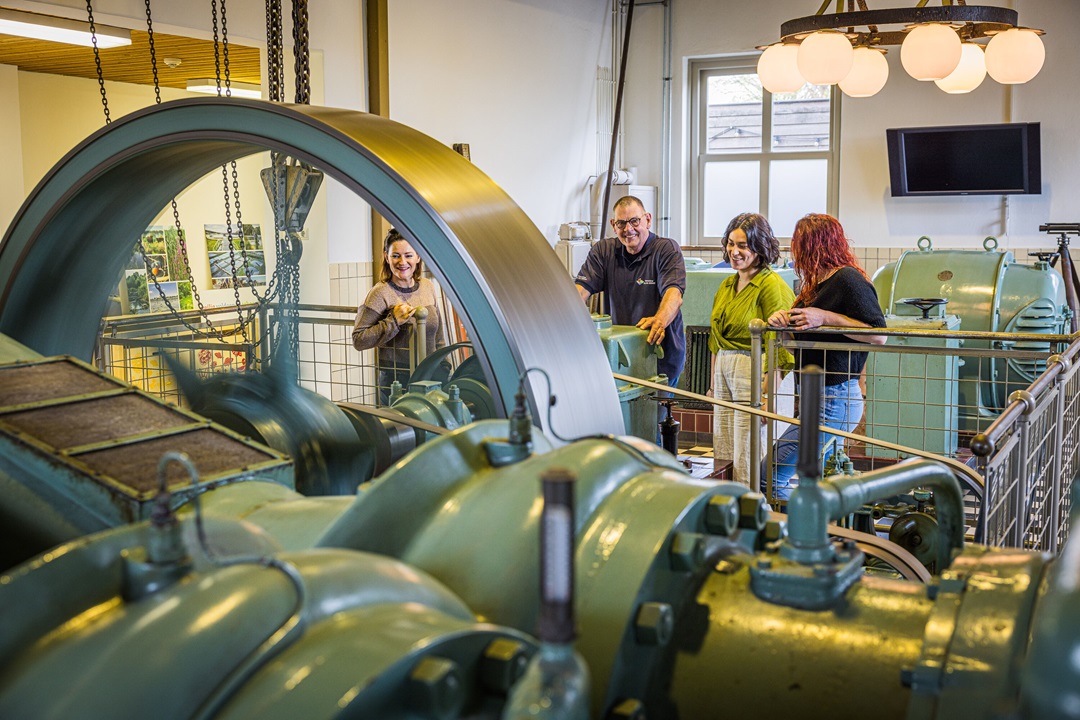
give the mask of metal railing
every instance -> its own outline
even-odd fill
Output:
[[[869,359],[860,382],[867,407],[853,433],[821,428],[837,440],[823,449],[823,462],[841,446],[857,470],[869,470],[893,464],[906,457],[939,457],[954,467],[964,489],[970,536],[989,545],[1055,550],[1067,534],[1069,491],[1076,470],[1080,412],[1076,395],[1080,387],[1073,361],[1080,343],[1075,336],[1063,335],[965,332],[936,330],[820,328],[814,331],[837,335],[838,342],[818,343],[785,339],[761,324],[752,327],[754,370],[772,380],[765,367],[775,367],[777,349],[831,353],[867,352]],[[773,486],[777,470],[777,440],[768,423],[765,437],[762,489],[775,505],[785,502],[784,487]],[[752,405],[772,412],[778,397],[769,386],[767,396],[755,391]],[[880,345],[854,342],[843,335],[887,335],[890,344]],[[959,374],[960,363],[967,363],[966,372]]]
[[[1080,369],[1076,362],[1080,349],[1080,341],[1075,341],[1060,354],[1050,357],[1048,369],[1028,388],[1011,394],[1009,405],[987,430],[973,438],[971,448],[977,459],[976,466],[986,480],[988,501],[985,535],[988,544],[1057,551],[1068,536],[1068,521],[1072,485],[1078,469],[1078,452],[1080,436]]]

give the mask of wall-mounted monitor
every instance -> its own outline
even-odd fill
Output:
[[[1003,124],[887,129],[887,138],[892,196],[1041,194],[1040,123],[1011,123]]]

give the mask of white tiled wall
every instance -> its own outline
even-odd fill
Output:
[[[357,262],[355,263],[335,263],[329,265],[330,277],[330,290],[331,304],[344,306],[357,307],[371,288],[372,263],[368,262]]]
[[[871,275],[884,265],[897,260],[904,252],[917,249],[913,247],[874,248],[856,247],[854,249],[857,258],[866,272]],[[717,248],[707,248],[688,246],[682,248],[685,256],[698,258],[714,264],[723,261],[722,252]],[[1032,264],[1038,260],[1029,254],[1043,250],[1053,250],[1052,248],[1017,248],[1012,250],[1015,257],[1016,262],[1023,264]],[[1074,263],[1080,262],[1080,247],[1070,247],[1070,255]],[[935,247],[934,250],[947,250],[958,249],[971,250],[976,248],[941,248]],[[789,257],[786,247],[782,253],[782,257]]]

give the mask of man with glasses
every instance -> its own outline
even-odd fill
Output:
[[[605,292],[612,323],[619,325],[634,325],[649,332],[647,342],[661,345],[664,357],[658,360],[658,372],[667,376],[672,388],[678,383],[685,361],[685,338],[681,313],[682,298],[686,285],[686,271],[680,247],[673,239],[659,237],[651,232],[651,214],[646,212],[641,201],[634,196],[624,196],[615,203],[611,224],[617,235],[597,242],[591,249],[576,278],[577,289],[585,303],[593,293]]]

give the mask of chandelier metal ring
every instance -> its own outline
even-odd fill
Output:
[[[811,32],[830,29],[863,28],[873,26],[938,22],[971,24],[971,38],[977,38],[1017,27],[1018,15],[1015,10],[996,6],[950,6],[880,9],[808,16],[790,20],[781,24],[781,40],[785,42],[798,41]],[[894,45],[902,43],[906,31],[864,33],[874,35],[874,44]]]

